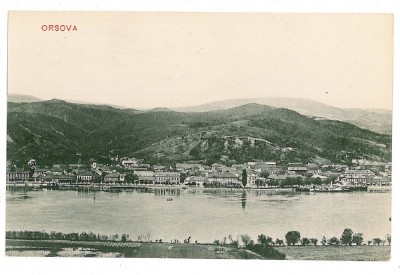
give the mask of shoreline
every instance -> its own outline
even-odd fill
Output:
[[[10,191],[23,189],[27,191],[57,190],[62,191],[75,191],[94,192],[98,191],[109,192],[119,192],[131,190],[180,190],[184,191],[197,190],[210,190],[233,191],[239,192],[248,191],[264,191],[287,192],[295,192],[307,194],[328,193],[351,193],[358,192],[381,193],[391,193],[391,187],[388,188],[384,186],[380,187],[371,186],[371,187],[354,188],[350,190],[342,191],[311,191],[306,188],[290,187],[248,187],[244,188],[218,187],[214,188],[210,187],[196,187],[181,185],[136,185],[132,184],[130,185],[88,184],[73,184],[51,185],[40,183],[32,183],[6,183],[6,190]]]
[[[72,184],[50,185],[41,183],[29,182],[23,182],[13,183],[7,182],[6,184],[7,190],[14,188],[22,188],[33,189],[37,188],[41,189],[64,190],[77,190],[84,189],[88,190],[105,191],[115,190],[138,189],[144,189],[153,190],[157,189],[186,190],[219,190],[242,191],[249,191],[253,190],[258,191],[295,191],[295,187],[271,187],[257,188],[249,187],[243,188],[219,187],[215,188],[209,187],[195,187],[183,185],[147,185],[143,184],[139,185],[134,184],[126,185],[95,184]]]

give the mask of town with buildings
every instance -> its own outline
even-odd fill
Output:
[[[274,161],[254,160],[246,163],[233,165],[229,167],[219,163],[215,163],[210,166],[199,163],[188,162],[175,164],[174,166],[150,165],[139,159],[124,157],[112,157],[113,164],[104,165],[93,161],[87,163],[69,164],[54,164],[50,167],[42,167],[33,159],[29,161],[26,169],[10,166],[7,171],[7,185],[26,184],[45,186],[86,186],[91,185],[120,187],[137,186],[174,186],[206,188],[243,188],[258,189],[296,187],[301,190],[330,191],[342,191],[359,190],[376,187],[390,190],[392,166],[390,162],[386,163],[382,162],[370,161],[364,159],[352,160],[351,165],[334,164],[298,163],[278,164]]]

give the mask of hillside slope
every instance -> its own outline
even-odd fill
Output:
[[[277,108],[256,104],[249,104],[225,110],[197,113],[186,113],[160,110],[156,112],[138,112],[134,110],[118,109],[107,106],[74,104],[58,100],[30,103],[10,103],[8,107],[7,152],[8,161],[21,164],[34,157],[40,164],[63,163],[75,163],[80,157],[83,161],[94,158],[102,162],[109,162],[109,155],[130,156],[140,157],[151,163],[172,164],[178,161],[194,160],[209,163],[220,161],[229,164],[257,159],[308,162],[312,157],[319,156],[337,162],[349,162],[352,158],[361,157],[378,160],[391,160],[391,136],[365,130],[348,123],[308,117],[287,109]]]
[[[318,101],[302,98],[265,97],[267,98],[251,98],[235,99],[218,101],[200,105],[187,107],[175,108],[172,110],[183,112],[207,112],[217,110],[227,109],[251,103],[255,103],[264,105],[273,106],[279,108],[285,108],[293,110],[301,114],[309,116],[321,117],[333,120],[337,120],[353,124],[361,128],[385,134],[391,134],[392,126],[392,112],[387,110],[355,109],[347,109],[339,108],[318,102]]]

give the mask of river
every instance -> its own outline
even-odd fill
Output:
[[[152,191],[88,192],[48,190],[34,191],[6,191],[6,230],[34,230],[57,231],[66,233],[83,231],[109,235],[127,233],[133,241],[140,235],[149,235],[152,240],[159,239],[166,241],[177,239],[181,241],[190,236],[192,241],[209,242],[232,235],[234,239],[241,234],[249,234],[254,240],[260,233],[276,238],[284,239],[284,235],[289,231],[296,230],[304,237],[314,237],[321,241],[322,236],[339,238],[345,228],[351,228],[355,233],[360,232],[364,234],[364,241],[377,237],[383,238],[392,231],[389,219],[391,215],[391,194],[359,192],[343,193],[298,193],[294,191],[256,191],[196,189],[180,190],[157,189]],[[166,200],[172,197],[172,201]]]

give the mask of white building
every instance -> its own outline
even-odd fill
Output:
[[[130,158],[126,159],[123,159],[121,163],[123,165],[121,166],[128,167],[138,167],[141,163],[141,161],[134,158]]]
[[[230,173],[224,172],[216,172],[208,174],[208,183],[216,184],[224,186],[234,186],[239,184],[240,183],[237,177],[234,175]]]
[[[256,175],[254,174],[247,174],[247,183],[246,187],[255,187],[256,185]]]
[[[155,172],[155,181],[156,183],[167,184],[179,184],[180,182],[180,173],[178,172]]]

